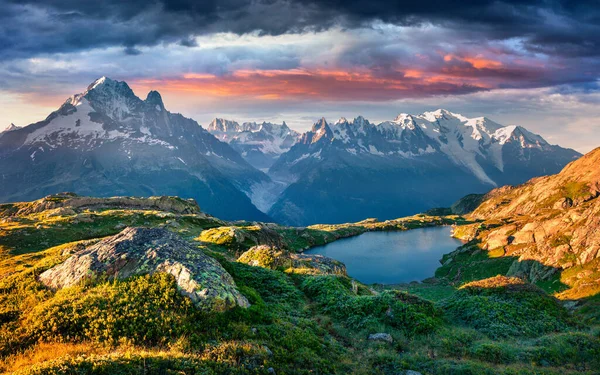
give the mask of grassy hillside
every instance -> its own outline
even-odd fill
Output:
[[[506,267],[481,256],[481,267],[473,267],[469,279],[486,280],[467,284],[464,271],[449,268],[450,263],[473,263],[477,258],[455,257],[438,271],[438,278],[425,283],[400,286],[367,286],[350,279],[336,263],[319,264],[301,257],[298,253],[307,248],[373,230],[405,230],[426,226],[447,224],[474,225],[459,216],[417,216],[383,222],[368,220],[357,223],[296,228],[253,222],[225,222],[190,208],[175,197],[158,207],[153,202],[101,201],[74,205],[71,196],[60,195],[33,202],[0,206],[0,369],[6,373],[35,374],[403,374],[408,370],[429,374],[595,374],[600,366],[600,332],[593,320],[595,310],[570,310],[541,288],[513,278],[497,277]],[[236,307],[220,313],[200,310],[178,290],[177,280],[165,272],[121,278],[90,277],[74,286],[52,291],[39,281],[40,274],[108,236],[120,233],[126,226],[163,227],[175,233],[196,248],[218,261],[234,280],[236,287],[251,303],[249,308]],[[376,340],[369,340],[370,334],[384,333]]]

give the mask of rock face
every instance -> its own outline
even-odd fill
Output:
[[[600,149],[596,149],[580,159],[569,164],[557,175],[535,178],[522,185],[514,187],[504,187],[488,193],[485,200],[470,215],[473,219],[502,222],[501,226],[480,232],[478,236],[482,241],[482,247],[488,249],[504,247],[510,255],[519,257],[520,261],[535,260],[545,265],[560,268],[567,268],[588,263],[600,257],[600,199]]]
[[[550,279],[556,272],[577,267],[581,269],[562,274],[567,276],[560,281],[581,290],[600,290],[600,286],[597,274],[600,270],[600,147],[566,166],[559,174],[535,178],[522,185],[514,186],[506,186],[492,191],[484,196],[483,202],[467,217],[482,222],[463,227],[457,227],[454,232],[455,237],[477,241],[477,247],[516,258],[506,275],[524,277],[532,282]]]
[[[237,289],[233,279],[216,260],[206,255],[202,251],[191,246],[176,235],[164,229],[152,228],[127,228],[118,234],[107,238],[74,254],[63,263],[43,272],[38,279],[47,286],[55,289],[74,285],[86,278],[105,275],[110,278],[126,278],[131,276],[161,272],[168,273],[174,276],[181,293],[191,298],[199,309],[210,311],[222,311],[236,306],[249,307],[249,302]]]

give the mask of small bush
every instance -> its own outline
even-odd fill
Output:
[[[74,340],[86,340],[115,344],[124,338],[136,343],[148,345],[162,344],[184,332],[190,323],[188,318],[196,312],[191,300],[181,295],[172,276],[165,274],[156,274],[136,277],[123,281],[106,282],[93,287],[74,287],[61,290],[52,298],[35,308],[29,316],[27,326],[31,335],[43,340],[69,341]]]
[[[431,302],[423,300],[418,297],[400,291],[385,291],[377,295],[365,296],[356,295],[352,293],[349,278],[335,276],[312,276],[306,278],[301,286],[306,295],[316,301],[324,313],[329,314],[341,320],[350,327],[361,328],[383,324],[388,324],[401,330],[407,335],[427,333],[432,331],[438,326],[437,311]]]
[[[560,305],[556,299],[546,294],[539,288],[515,278],[508,278],[499,276],[465,285],[441,304],[451,319],[461,322],[481,331],[494,338],[523,336],[530,337],[535,337],[545,333],[565,331],[571,323],[568,312]]]
[[[588,334],[576,332],[569,332],[560,334],[545,336],[534,341],[532,348],[528,350],[526,354],[530,360],[539,363],[542,361],[546,361],[556,366],[567,364],[572,364],[583,370],[588,369],[600,368],[600,338]]]
[[[515,354],[512,348],[502,344],[496,343],[486,342],[488,343],[482,343],[474,347],[472,353],[474,357],[483,361],[492,363],[497,364],[507,364],[515,361]]]

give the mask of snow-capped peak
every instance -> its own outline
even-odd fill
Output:
[[[0,132],[0,133],[3,132],[7,132],[19,129],[19,127],[12,123],[9,125],[8,125],[5,129]]]
[[[526,148],[539,147],[544,146],[549,144],[540,136],[530,132],[524,128],[520,126],[514,125],[510,125],[505,127],[502,127],[496,130],[492,136],[499,144],[503,145],[508,142],[513,141],[517,141],[522,148]]]
[[[410,114],[406,113],[401,113],[397,115],[393,121],[393,122],[400,123],[404,123],[407,119],[411,119],[414,117]]]
[[[88,91],[93,89],[103,84],[108,81],[113,81],[105,76],[102,76],[102,77],[96,80],[88,87]]]
[[[208,125],[207,130],[210,132],[241,132],[241,127],[236,121],[228,120],[221,118],[216,118]]]
[[[345,124],[349,123],[348,122],[348,120],[344,117],[342,117],[336,121],[334,125]]]
[[[431,122],[434,122],[441,119],[447,120],[451,120],[453,117],[461,122],[467,122],[468,118],[460,114],[454,113],[445,109],[438,109],[434,111],[425,112],[419,116],[424,118]]]

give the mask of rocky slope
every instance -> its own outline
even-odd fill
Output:
[[[496,186],[523,182],[532,177],[557,172],[565,165],[579,156],[577,152],[549,144],[539,136],[517,126],[504,127],[486,118],[469,118],[443,110],[416,115],[401,114],[394,120],[376,125],[359,116],[351,122],[343,118],[331,125],[323,118],[271,167],[269,173],[274,179],[294,181],[282,194],[269,211],[270,215],[284,223],[303,224],[318,221],[334,222],[353,221],[369,216],[384,218],[411,214],[438,206],[446,206],[467,193],[485,192]]]
[[[252,167],[230,146],[218,140],[192,120],[166,110],[159,92],[151,91],[145,100],[138,98],[125,82],[115,81],[104,77],[92,83],[85,91],[70,98],[56,111],[40,122],[2,133],[0,140],[0,202],[36,199],[49,194],[67,191],[96,196],[134,195],[143,196],[171,194],[196,199],[205,211],[229,219],[264,219],[268,218],[255,207],[245,193],[251,191],[251,186],[270,181],[266,175]]]
[[[509,272],[536,280],[549,278],[560,274],[562,282],[593,295],[593,290],[600,291],[600,188],[600,149],[595,149],[581,158],[569,164],[558,174],[533,179],[522,185],[498,188],[485,195],[482,202],[468,216],[474,220],[481,220],[484,224],[476,224],[459,229],[454,234],[465,239],[476,239],[479,247],[498,256],[511,257],[516,260]]]

